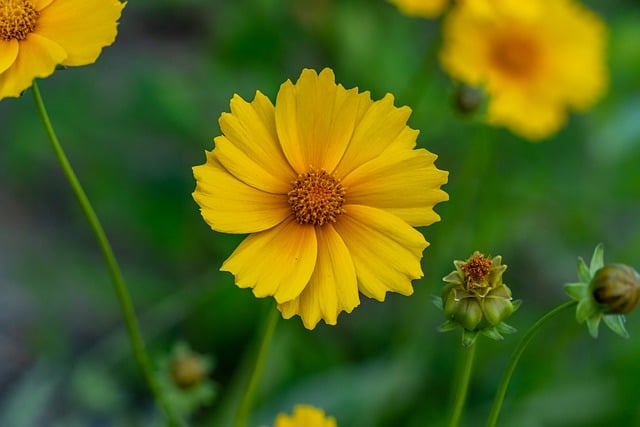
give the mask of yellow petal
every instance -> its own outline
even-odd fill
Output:
[[[554,99],[545,99],[539,95],[531,97],[519,91],[513,91],[496,94],[488,104],[487,120],[490,124],[506,126],[516,133],[532,141],[544,139],[558,131],[567,120],[567,113],[562,102]]]
[[[273,228],[262,232],[249,235],[223,264],[221,270],[234,274],[236,285],[242,288],[252,288],[256,297],[274,296],[278,304],[297,298],[307,285],[314,269],[316,262],[318,248],[315,230],[313,226],[302,226],[290,219]]]
[[[334,72],[326,68],[318,75],[314,70],[304,69],[295,85],[288,81],[281,86],[276,102],[276,124],[279,138],[288,160],[299,174],[308,170],[310,166],[332,172],[345,151],[353,133],[361,97],[357,93],[357,89],[346,90],[343,86],[335,84]]]
[[[432,209],[434,205],[442,201],[448,200],[448,195],[439,188],[447,182],[448,173],[435,168],[434,162],[437,156],[424,149],[417,150],[391,150],[359,167],[344,178],[341,183],[347,188],[347,203],[352,204],[369,206],[379,208],[395,215],[413,226],[425,226],[439,220],[439,216]]]
[[[269,172],[259,163],[247,153],[241,150],[224,136],[215,137],[215,149],[217,158],[224,168],[237,178],[248,185],[266,192],[277,194],[285,194],[290,190],[291,186],[290,182],[294,180],[295,175],[287,175],[292,170],[284,171],[280,174],[274,175]],[[283,179],[286,177],[290,178],[287,180]]]
[[[0,99],[7,97],[17,97],[26,89],[31,86],[33,79],[40,77],[46,77],[53,73],[57,64],[58,64],[66,57],[66,52],[56,43],[43,37],[36,33],[30,33],[25,40],[19,42],[19,50],[18,55],[13,64],[0,75]]]
[[[364,163],[376,157],[391,146],[406,128],[406,122],[410,115],[411,109],[407,107],[398,108],[393,105],[394,99],[391,94],[387,94],[384,98],[371,104],[362,117],[355,130],[351,141],[342,159],[334,172],[335,176],[342,177],[352,170]]]
[[[300,316],[306,329],[313,329],[322,318],[328,325],[336,325],[338,314],[343,311],[350,313],[359,303],[359,298],[355,270],[349,252],[342,239],[331,224],[317,228],[318,253],[315,269],[307,286],[296,299],[277,305],[285,318],[289,318],[296,314]]]
[[[428,245],[422,234],[397,217],[382,210],[370,207],[358,205],[345,205],[345,213],[338,220],[334,226],[344,241],[351,255],[355,267],[360,293],[383,302],[387,291],[397,292],[404,295],[410,295],[413,291],[411,280],[422,277],[420,262],[424,248]]]
[[[34,7],[37,11],[40,11],[49,5],[53,0],[30,0]]]
[[[15,61],[18,55],[19,49],[19,42],[14,39],[8,41],[0,40],[0,73],[1,73],[8,69]]]
[[[250,104],[236,94],[230,102],[231,113],[223,113],[219,121],[221,129],[227,141],[216,142],[218,157],[225,167],[237,177],[248,184],[266,191],[277,193],[287,193],[290,189],[291,183],[297,176],[285,158],[277,138],[275,127],[275,114],[274,107],[268,98],[258,91],[254,99]]]
[[[261,231],[271,228],[285,220],[290,214],[290,208],[287,202],[286,195],[280,195],[264,192],[250,186],[238,180],[225,170],[217,160],[214,152],[207,152],[207,164],[194,167],[193,170],[197,183],[193,196],[201,209],[201,213],[206,222],[215,230],[228,233],[249,233]]]
[[[116,0],[96,0],[92,1],[82,0],[55,0],[40,11],[37,23],[36,32],[40,35],[56,42],[66,50],[67,57],[62,64],[70,66],[86,65],[94,62],[100,54],[103,47],[111,45],[115,39],[117,32],[117,22],[126,3],[121,3]]]

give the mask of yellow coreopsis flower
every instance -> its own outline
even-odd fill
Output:
[[[306,405],[296,405],[292,417],[285,414],[279,414],[275,421],[275,427],[338,427],[334,417],[327,417],[323,411],[312,406]]]
[[[490,124],[506,126],[517,134],[533,140],[545,138],[559,130],[566,123],[568,109],[584,110],[592,106],[605,92],[607,84],[607,72],[605,62],[606,27],[597,16],[573,0],[464,0],[452,9],[444,24],[444,45],[441,52],[441,64],[452,76],[468,84],[484,87],[489,96],[487,119]]]
[[[348,90],[334,82],[334,73],[328,68],[319,73],[305,68],[295,85],[290,80],[282,84],[274,106],[259,90],[251,104],[236,95],[230,102],[231,112],[222,114],[219,121],[223,135],[215,138],[215,149],[207,153],[207,163],[193,168],[197,184],[194,195],[204,218],[214,230],[229,233],[251,233],[222,265],[222,270],[233,273],[240,288],[251,288],[257,297],[274,296],[285,319],[299,314],[306,328],[313,329],[321,318],[328,324],[336,324],[339,312],[351,312],[359,303],[359,292],[383,302],[388,290],[409,296],[413,291],[411,280],[422,276],[420,261],[427,242],[413,226],[424,226],[440,220],[432,208],[437,203],[448,199],[448,195],[440,189],[449,174],[434,167],[435,155],[424,149],[414,149],[418,132],[405,125],[411,111],[408,107],[396,108],[391,94],[378,101],[372,101],[369,92],[358,93],[357,88]]]
[[[57,65],[74,66],[86,65],[95,62],[103,47],[110,45],[115,39],[117,32],[117,22],[125,5],[116,0],[0,0],[0,99],[19,96],[37,78],[46,77],[53,73]]]
[[[387,0],[396,6],[403,13],[410,16],[429,18],[433,18],[440,15],[449,2],[449,0]]]

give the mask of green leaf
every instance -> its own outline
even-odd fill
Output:
[[[596,246],[596,247],[592,256],[590,266],[590,274],[592,278],[595,272],[604,266],[603,248],[603,244],[601,243]]]
[[[579,301],[588,297],[588,284],[580,282],[576,283],[568,283],[564,285],[564,289],[568,296],[573,299]]]
[[[603,319],[606,325],[615,333],[620,336],[624,338],[629,338],[630,336],[626,329],[624,325],[625,321],[624,315],[604,315]]]

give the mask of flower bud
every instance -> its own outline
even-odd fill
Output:
[[[631,312],[638,304],[640,300],[640,275],[632,268],[623,264],[608,264],[596,271],[590,283],[590,289],[593,297],[596,302],[603,306],[603,312],[607,314],[625,314]]]
[[[434,300],[437,306],[443,309],[447,320],[440,328],[441,332],[460,327],[464,328],[463,339],[463,344],[470,346],[478,333],[482,333],[494,339],[502,339],[501,333],[512,333],[514,329],[503,323],[518,307],[520,301],[512,301],[511,291],[502,281],[502,275],[506,269],[506,265],[501,264],[501,256],[488,257],[476,251],[467,261],[453,261],[456,269],[442,279],[447,283],[442,290],[440,297]]]
[[[480,304],[478,300],[470,294],[466,294],[455,288],[451,288],[443,297],[444,303],[444,311],[446,318],[458,324],[467,330],[474,331],[483,320],[483,312]]]
[[[460,113],[464,115],[469,115],[475,113],[480,108],[481,108],[485,100],[485,96],[481,89],[465,85],[460,85],[455,89],[454,96],[454,108]]]
[[[189,352],[190,353],[181,354],[175,357],[171,362],[170,369],[171,377],[176,386],[182,389],[187,389],[195,386],[203,381],[207,379],[208,370],[206,364],[199,355]]]

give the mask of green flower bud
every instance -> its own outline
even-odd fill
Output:
[[[576,319],[580,324],[585,322],[592,337],[597,338],[599,326],[602,320],[615,333],[625,338],[630,337],[625,327],[625,314],[633,310],[638,304],[640,297],[640,277],[634,269],[626,265],[620,264],[604,264],[603,245],[599,244],[595,248],[589,266],[583,259],[579,257],[577,270],[579,282],[565,284],[565,291],[572,299],[578,302],[576,309]]]
[[[492,290],[482,300],[482,309],[485,319],[489,325],[496,326],[509,317],[514,312],[514,306],[512,302],[511,291],[505,284]]]
[[[477,326],[483,321],[483,311],[479,301],[473,295],[465,294],[458,289],[453,288],[448,293],[444,300],[444,310],[446,318],[460,325],[466,329],[471,331],[476,330]]]
[[[466,345],[471,345],[477,334],[482,333],[494,339],[502,339],[501,333],[512,333],[514,329],[503,323],[518,307],[519,301],[512,301],[511,291],[502,281],[502,275],[506,269],[506,265],[502,265],[500,256],[490,258],[476,251],[467,261],[453,261],[457,269],[442,279],[448,284],[443,287],[440,298],[435,298],[434,302],[444,311],[447,321],[440,327],[441,331],[447,331],[461,326],[464,330],[462,342]]]
[[[640,275],[632,268],[623,264],[608,264],[596,271],[590,283],[590,289],[593,297],[596,302],[603,306],[603,312],[607,314],[625,314],[630,312],[637,306],[640,301]]]
[[[485,96],[482,90],[478,88],[465,85],[460,85],[455,89],[454,96],[454,108],[460,113],[464,115],[469,115],[474,113],[483,106],[485,100]]]
[[[208,369],[201,357],[194,353],[187,353],[185,354],[180,354],[171,361],[170,368],[171,377],[176,386],[182,389],[186,389],[191,388],[207,379]]]

